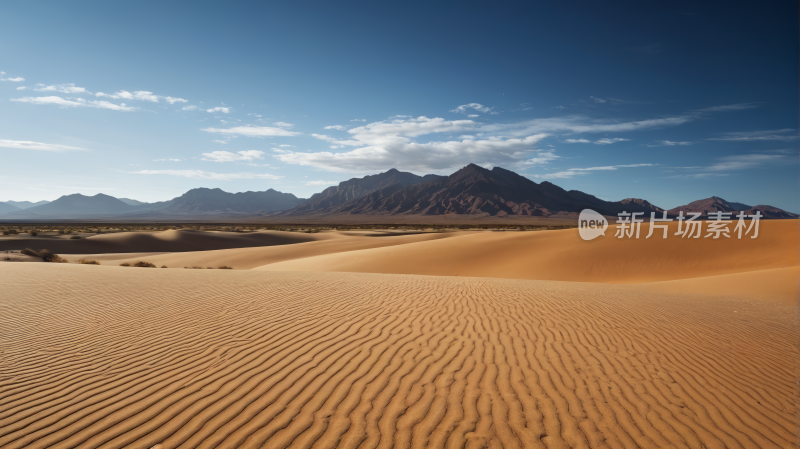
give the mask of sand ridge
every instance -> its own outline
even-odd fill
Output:
[[[0,264],[5,291],[0,326],[0,447],[202,447],[632,447],[787,448],[796,446],[797,334],[792,307],[772,302],[739,314],[752,300],[719,297],[701,301],[672,293],[642,291],[641,286],[458,277],[437,277],[382,274],[132,269],[61,264]]]

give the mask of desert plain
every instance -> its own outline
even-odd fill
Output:
[[[575,229],[531,231],[335,231],[312,233],[261,231],[246,233],[181,230],[106,233],[75,240],[44,236],[0,237],[0,251],[46,247],[72,263],[45,263],[24,255],[0,264],[0,447],[5,448],[547,448],[792,448],[798,446],[798,274],[798,220],[762,221],[758,239],[680,239],[671,227],[669,237],[644,239],[615,239],[613,225],[604,237],[583,242]],[[119,266],[141,261],[168,269]],[[100,265],[75,263],[80,259],[96,260]]]

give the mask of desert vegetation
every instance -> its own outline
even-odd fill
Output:
[[[29,248],[25,248],[25,249],[21,251],[22,254],[34,257],[41,258],[43,262],[48,262],[65,263],[69,261],[52,252],[46,249],[34,250]]]
[[[78,260],[78,263],[81,264],[100,265],[100,264],[98,261],[90,259],[83,259],[83,258]]]

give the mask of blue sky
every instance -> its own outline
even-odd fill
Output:
[[[666,209],[713,195],[748,204],[768,204],[798,213],[798,12],[796,2],[776,2],[767,7],[730,3],[632,2],[600,7],[594,2],[554,2],[526,5],[491,2],[189,2],[6,2],[0,4],[0,135],[0,200],[51,200],[68,193],[105,194],[147,201],[167,200],[195,187],[218,187],[231,192],[274,189],[306,197],[340,181],[393,168],[418,173],[448,174],[469,163],[508,168],[539,182],[547,180],[565,188],[581,190],[612,201],[637,196]]]

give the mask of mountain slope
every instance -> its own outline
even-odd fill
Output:
[[[432,215],[460,214],[497,216],[518,215],[542,216],[575,215],[586,207],[607,215],[615,215],[621,211],[663,211],[643,200],[628,199],[626,203],[618,202],[608,202],[579,191],[567,191],[549,182],[537,183],[506,169],[495,167],[490,170],[471,164],[446,178],[405,186],[395,184],[368,194],[361,198],[327,210],[332,213],[369,214],[409,214]]]
[[[132,199],[126,198],[117,198],[121,201],[129,205],[134,206],[138,206],[147,205],[148,203]]]
[[[0,214],[4,214],[7,213],[22,210],[19,207],[14,205],[7,202],[0,202]]]
[[[368,194],[394,185],[407,186],[445,178],[437,175],[430,175],[420,176],[407,172],[402,172],[395,169],[391,169],[386,172],[359,178],[354,178],[340,183],[336,186],[330,187],[317,194],[290,210],[284,212],[284,214],[298,214],[321,211],[339,206],[353,200],[361,198]]]

